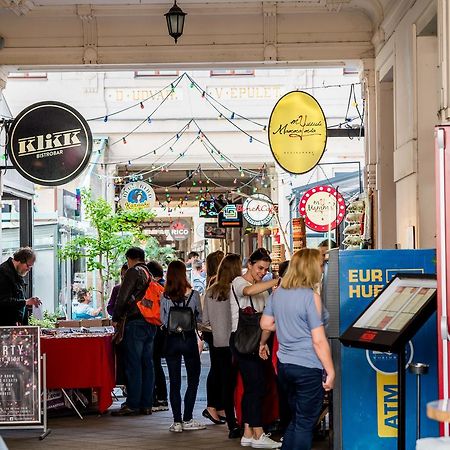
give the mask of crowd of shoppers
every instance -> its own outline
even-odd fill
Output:
[[[206,425],[193,418],[201,368],[198,340],[200,335],[209,346],[210,370],[207,379],[207,404],[202,415],[215,425],[227,424],[229,438],[240,438],[240,445],[255,448],[281,448],[287,450],[311,450],[313,430],[322,408],[324,391],[333,388],[335,374],[325,330],[329,315],[323,306],[319,293],[322,276],[323,251],[312,249],[302,249],[279,268],[279,277],[268,277],[271,260],[269,253],[261,247],[252,253],[246,262],[244,272],[241,258],[238,254],[211,253],[206,260],[206,272],[197,254],[191,254],[188,265],[180,260],[170,262],[164,280],[164,270],[158,262],[152,261],[145,265],[143,250],[131,247],[127,253],[127,265],[110,310],[115,324],[125,319],[124,336],[120,346],[123,353],[127,398],[121,409],[112,413],[117,416],[143,414],[168,409],[166,380],[160,359],[165,357],[169,376],[169,396],[173,419],[169,431],[176,432],[205,429]],[[267,375],[273,368],[269,360],[269,345],[273,338],[279,347],[277,353],[278,386],[280,403],[280,415],[286,429],[282,442],[275,441],[264,430],[264,401],[268,382]],[[144,320],[136,306],[136,299],[141,297],[150,280],[156,281],[165,287],[160,299],[161,326],[152,325]],[[239,318],[243,314],[261,314],[259,346],[254,352],[242,352],[236,341],[236,333],[241,326]],[[239,406],[234,403],[237,376],[242,378],[243,391]],[[186,372],[187,386],[182,400],[181,385],[183,360]],[[195,289],[192,274],[196,279],[202,277],[204,289]],[[239,424],[235,417],[238,408],[242,411]]]

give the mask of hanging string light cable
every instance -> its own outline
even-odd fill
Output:
[[[169,144],[174,140],[176,143],[181,137],[189,128],[190,124],[191,124],[193,119],[190,119],[179,131],[168,139],[158,146],[147,152],[143,154],[133,158],[121,161],[109,162],[102,163],[98,162],[91,162],[88,164],[105,165],[105,166],[112,165],[118,165],[125,164],[129,162],[133,162],[150,155],[152,153],[156,155],[157,151]],[[159,159],[155,161],[157,162],[165,155],[170,152],[170,147],[165,153],[161,155]]]
[[[239,118],[245,120],[263,128],[264,131],[266,129],[266,125],[260,123],[254,120],[248,118],[232,110],[225,105],[220,102],[214,97],[211,95],[204,89],[188,74],[186,74],[187,78],[191,81],[191,86],[195,87],[203,96],[210,104],[210,100],[217,104],[222,108],[230,113],[232,118]],[[217,108],[213,108],[217,110],[220,114],[220,112]]]
[[[85,120],[90,121],[95,121],[102,120],[106,122],[110,117],[116,115],[134,108],[138,106],[142,108],[141,104],[142,106],[146,102],[150,100],[164,92],[171,87],[171,94],[172,92],[172,87],[179,84],[179,82],[188,74],[184,73],[178,77],[173,81],[155,93],[138,102],[134,104],[117,111],[104,115],[88,119]]]

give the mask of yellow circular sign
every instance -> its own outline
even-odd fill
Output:
[[[277,102],[271,114],[268,130],[270,147],[276,161],[283,169],[291,173],[300,174],[308,172],[318,164],[324,153],[327,139],[327,128],[325,116],[321,107],[314,97],[303,91],[294,91],[286,94]]]

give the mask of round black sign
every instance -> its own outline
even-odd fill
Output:
[[[92,136],[89,126],[84,118],[74,108],[59,102],[46,101],[33,104],[22,111],[15,119],[9,129],[8,153],[12,163],[19,173],[27,179],[39,185],[54,186],[65,184],[78,176],[88,164],[92,150]]]

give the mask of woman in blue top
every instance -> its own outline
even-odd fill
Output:
[[[169,374],[170,386],[170,401],[174,422],[168,429],[173,432],[181,432],[187,430],[193,430],[206,429],[205,425],[193,419],[192,414],[195,403],[201,370],[200,359],[197,343],[197,337],[196,330],[185,332],[167,334],[165,354]],[[164,327],[168,328],[170,307],[186,305],[191,308],[197,322],[201,322],[201,307],[199,293],[191,288],[187,280],[186,267],[184,262],[176,260],[169,263],[164,291],[161,297],[161,321]],[[183,357],[187,374],[187,387],[184,399],[184,415],[181,414],[181,365]]]
[[[318,289],[321,280],[323,259],[319,249],[302,249],[294,254],[280,286],[270,296],[261,319],[261,327],[264,331],[260,343],[260,356],[265,360],[268,356],[266,341],[271,332],[276,330],[279,343],[278,358],[278,371],[281,385],[286,389],[292,414],[292,419],[285,433],[282,450],[311,450],[313,429],[321,411],[324,390],[333,389],[335,374],[329,345],[325,332],[325,326],[328,319],[328,313],[322,305]]]

